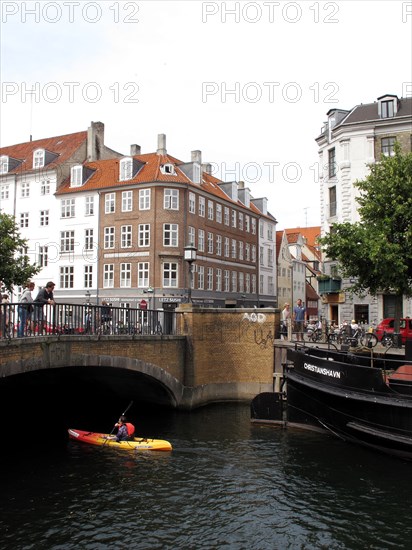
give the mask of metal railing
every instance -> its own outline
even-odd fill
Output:
[[[179,335],[178,313],[171,311],[134,309],[100,305],[59,303],[55,305],[4,303],[0,305],[0,338],[9,339],[23,337],[73,334],[80,335]]]

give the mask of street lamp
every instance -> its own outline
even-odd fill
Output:
[[[149,298],[148,296],[149,302],[149,311],[151,308],[151,302],[152,296],[154,292],[154,289],[150,286],[142,292],[149,294]]]
[[[197,248],[193,245],[192,244],[187,246],[184,249],[184,259],[189,265],[189,275],[188,298],[188,302],[191,303],[192,301],[191,294],[192,286],[192,282],[193,272],[192,274],[193,266],[193,262],[195,262],[197,258]]]
[[[90,303],[91,294],[89,290],[88,289],[85,293],[86,300],[86,304],[89,305]]]

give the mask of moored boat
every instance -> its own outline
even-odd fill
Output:
[[[108,447],[126,451],[172,451],[172,446],[169,442],[165,440],[145,438],[135,437],[131,440],[117,442],[116,440],[110,438],[110,434],[106,434],[74,429],[68,429],[70,439],[93,445]]]
[[[285,406],[281,415],[276,419],[285,426],[327,430],[345,440],[407,459],[412,459],[412,363],[402,358],[390,358],[386,356],[360,355],[328,349],[296,347],[287,350],[288,365],[285,370],[285,391],[281,396]],[[263,400],[268,403],[268,396]]]

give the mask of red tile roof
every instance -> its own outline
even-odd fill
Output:
[[[33,152],[37,149],[43,149],[58,155],[51,165],[61,164],[67,161],[73,154],[87,139],[87,130],[81,132],[37,140],[0,148],[0,154],[24,161],[23,163],[8,173],[20,172],[33,169]]]

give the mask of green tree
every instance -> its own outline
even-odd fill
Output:
[[[370,173],[364,180],[354,183],[361,193],[357,199],[360,221],[356,223],[344,223],[334,224],[329,234],[320,239],[320,245],[328,258],[339,262],[340,271],[344,277],[355,278],[356,282],[352,285],[351,290],[356,293],[368,292],[374,296],[379,292],[390,292],[400,295],[412,296],[412,153],[403,154],[397,142],[394,156],[382,156],[379,162],[370,166]]]
[[[35,265],[31,264],[27,255],[21,254],[21,250],[27,246],[26,240],[21,238],[14,216],[12,216],[0,213],[0,279],[1,285],[11,292],[14,285],[22,285],[41,269]]]

